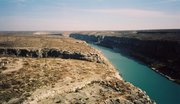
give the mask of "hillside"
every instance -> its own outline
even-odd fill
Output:
[[[0,103],[16,104],[21,103],[27,104],[28,103],[32,104],[36,103],[41,104],[51,104],[55,103],[68,104],[70,103],[75,104],[87,103],[88,104],[102,103],[111,104],[130,104],[134,103],[143,104],[150,104],[154,103],[148,96],[145,92],[129,83],[123,80],[119,75],[117,71],[100,52],[94,49],[87,44],[85,42],[65,37],[54,35],[44,35],[38,36],[30,35],[26,36],[18,35],[1,35],[0,38],[0,97]]]

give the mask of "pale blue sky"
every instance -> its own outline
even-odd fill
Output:
[[[59,30],[121,30],[142,29],[180,29],[180,0],[0,0],[0,30]]]

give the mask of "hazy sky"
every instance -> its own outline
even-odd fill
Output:
[[[152,29],[179,28],[180,30],[180,0],[0,0],[0,30],[118,30],[141,29]]]

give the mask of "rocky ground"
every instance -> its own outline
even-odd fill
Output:
[[[14,35],[0,35],[0,56],[10,56],[27,57],[42,58],[53,57],[64,58],[68,59],[69,58],[85,60],[92,61],[102,62],[102,59],[99,58],[102,58],[98,56],[97,52],[83,41],[80,41],[72,39],[67,37],[63,37],[54,35],[45,35],[35,36],[29,35],[25,36],[21,35],[20,36]]]
[[[128,82],[125,82],[119,75],[117,71],[106,59],[100,52],[92,48],[84,42],[73,39],[57,36],[8,36],[8,38],[1,35],[0,42],[0,46],[2,50],[0,60],[0,103],[5,104],[17,104],[21,103],[28,104],[54,104],[58,103],[63,104],[124,104],[150,104],[154,103],[148,96],[145,92],[134,86]],[[73,54],[72,56],[76,53],[80,53],[85,56],[79,58],[75,57],[71,57],[66,58],[62,57],[55,57],[50,55],[44,56],[38,55],[43,53],[43,48],[54,49],[61,51],[65,51]],[[40,50],[36,53],[38,57],[33,57],[32,53],[28,53],[31,51],[25,51],[24,56],[20,55],[22,49],[33,50]],[[16,49],[16,54],[14,53],[9,55],[7,49]],[[57,53],[58,54],[64,55],[65,54]]]

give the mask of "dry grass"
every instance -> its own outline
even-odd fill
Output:
[[[92,52],[92,54],[95,50],[85,43],[85,42],[77,40],[70,38],[59,36],[13,36],[15,35],[9,36],[4,36],[0,35],[0,47],[7,48],[5,47],[22,48],[32,48],[36,49],[49,48],[53,48],[66,51],[74,52],[78,52],[84,54],[88,54],[86,53]]]
[[[99,63],[95,61],[85,61],[78,59],[45,58],[6,57],[0,57],[0,103],[16,104],[23,103],[25,104],[30,103],[34,104],[39,103],[39,104],[68,103],[66,104],[73,103],[71,104],[80,103],[87,103],[91,104],[98,103],[132,103],[137,100],[142,102],[140,103],[152,103],[146,95],[142,91],[130,84],[123,81],[116,70],[104,57],[100,52],[92,48],[84,42],[69,38],[56,36],[0,36],[0,48],[21,48],[25,49],[28,48],[32,49],[51,48],[55,48],[61,50],[65,50],[68,52],[77,52],[91,56],[95,55],[96,57],[101,59],[104,63]]]
[[[90,62],[77,60],[73,60],[69,59],[70,60],[60,59],[44,58],[40,59],[28,58],[15,58],[7,57],[7,60],[15,61],[15,63],[22,62],[20,63],[24,66],[20,69],[12,72],[6,73],[1,73],[0,78],[0,101],[8,101],[13,98],[18,96],[23,97],[24,94],[28,94],[36,89],[41,87],[42,86],[51,86],[58,82],[58,81],[62,81],[62,83],[70,84],[74,82],[83,80],[84,79],[93,78],[97,78],[97,79],[105,77],[106,74],[110,74],[114,75],[114,72],[110,71],[106,65]],[[10,64],[5,65],[5,67],[14,67],[14,68],[18,67],[18,65],[16,66],[12,63],[8,63]],[[67,76],[72,79],[71,82],[66,82],[66,78]],[[5,59],[5,57],[2,58]]]

